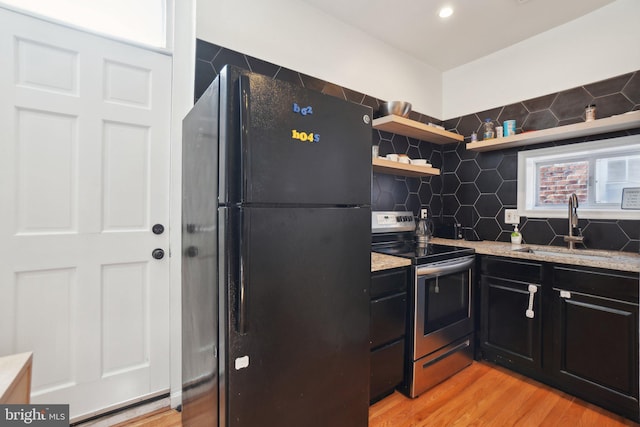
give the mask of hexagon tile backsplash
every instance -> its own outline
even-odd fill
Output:
[[[504,210],[517,208],[517,152],[523,150],[555,146],[640,133],[637,129],[532,146],[484,152],[467,151],[465,147],[473,131],[479,132],[485,118],[492,118],[497,125],[505,120],[515,119],[518,132],[550,128],[585,121],[584,105],[597,104],[597,117],[606,117],[640,109],[640,70],[599,82],[493,109],[449,120],[444,123],[445,129],[465,135],[464,143],[443,146],[442,193],[443,205],[442,216],[467,228],[473,228],[478,237],[484,240],[509,241],[512,226],[504,223]],[[640,252],[640,216],[638,220],[592,220],[580,219],[579,224],[589,248]],[[564,246],[563,236],[567,234],[567,219],[542,219],[521,217],[520,227],[524,242],[534,244]]]
[[[485,152],[466,151],[465,145],[473,131],[478,132],[484,119],[491,118],[497,123],[512,119],[516,120],[518,132],[548,128],[584,121],[584,105],[597,103],[597,118],[640,109],[640,70],[588,85],[444,121],[413,111],[409,118],[424,123],[442,124],[448,130],[464,135],[466,141],[456,144],[438,145],[376,130],[372,131],[372,145],[379,145],[379,155],[402,152],[412,158],[426,158],[435,167],[441,169],[441,175],[423,178],[412,178],[374,173],[372,184],[372,210],[410,210],[417,216],[420,208],[428,207],[431,215],[447,222],[459,222],[467,232],[485,240],[509,241],[512,226],[504,224],[504,209],[517,208],[517,152],[528,147]],[[300,84],[305,87],[360,104],[371,106],[376,113],[382,101],[364,94],[197,39],[196,51],[195,100],[207,88],[224,64],[234,64],[257,72]],[[589,248],[640,252],[640,220],[579,220]],[[524,243],[565,246],[562,237],[566,233],[567,219],[529,219],[522,216],[520,224]],[[537,148],[640,133],[640,128],[627,131],[538,145]]]

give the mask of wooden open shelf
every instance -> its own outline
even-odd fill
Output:
[[[466,149],[476,151],[489,151],[561,140],[629,129],[640,127],[640,111],[634,111],[628,113],[595,120],[590,122],[584,122],[524,133],[506,137],[493,139],[486,141],[471,142],[466,144]]]
[[[401,162],[387,160],[385,159],[377,158],[373,160],[373,171],[380,173],[413,177],[418,177],[440,175],[440,170],[432,167],[423,166],[400,163]]]
[[[464,140],[464,136],[451,132],[447,131],[396,115],[391,115],[382,117],[373,120],[372,127],[376,129],[417,139],[423,141],[439,144],[447,144],[461,142]]]

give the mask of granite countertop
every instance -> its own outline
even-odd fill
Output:
[[[409,259],[388,255],[372,252],[371,255],[371,270],[372,272],[390,269],[412,265]]]
[[[477,254],[500,256],[530,260],[600,268],[632,272],[640,272],[640,255],[627,252],[583,249],[570,250],[563,247],[525,244],[521,245],[515,245],[506,242],[484,241],[472,241],[437,238],[431,238],[430,243],[473,248]],[[411,265],[410,259],[371,252],[371,272]],[[535,253],[518,251],[527,248],[531,249]],[[536,254],[535,251],[542,251]]]
[[[433,243],[474,248],[477,254],[493,255],[532,260],[601,268],[633,272],[640,272],[640,254],[635,254],[628,252],[582,249],[570,250],[564,247],[523,244],[524,245],[515,245],[506,242],[484,241],[472,241],[434,238],[429,241]],[[544,252],[539,254],[514,250],[528,248],[534,251]]]

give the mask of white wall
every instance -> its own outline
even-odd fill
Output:
[[[640,0],[618,0],[613,3],[573,21],[500,51],[443,73],[443,119],[457,117],[591,83],[640,69]]]
[[[306,4],[292,0],[239,0],[233,1],[197,0],[197,37],[210,42],[382,99],[400,99],[412,102],[414,110],[442,119],[446,119],[505,105],[609,78],[640,69],[640,32],[637,27],[640,16],[640,0],[619,0],[569,23],[477,60],[443,73],[392,48]]]
[[[197,37],[203,40],[369,95],[384,100],[403,100],[411,102],[415,111],[438,118],[442,116],[442,95],[441,74],[438,70],[378,41],[317,9],[295,0],[237,0],[233,1],[197,0]]]

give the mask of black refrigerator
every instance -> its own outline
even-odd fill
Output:
[[[183,121],[182,302],[183,373],[182,414],[183,426],[259,427],[356,427],[368,425],[370,236],[371,155],[371,108],[349,102],[296,85],[226,65]]]

